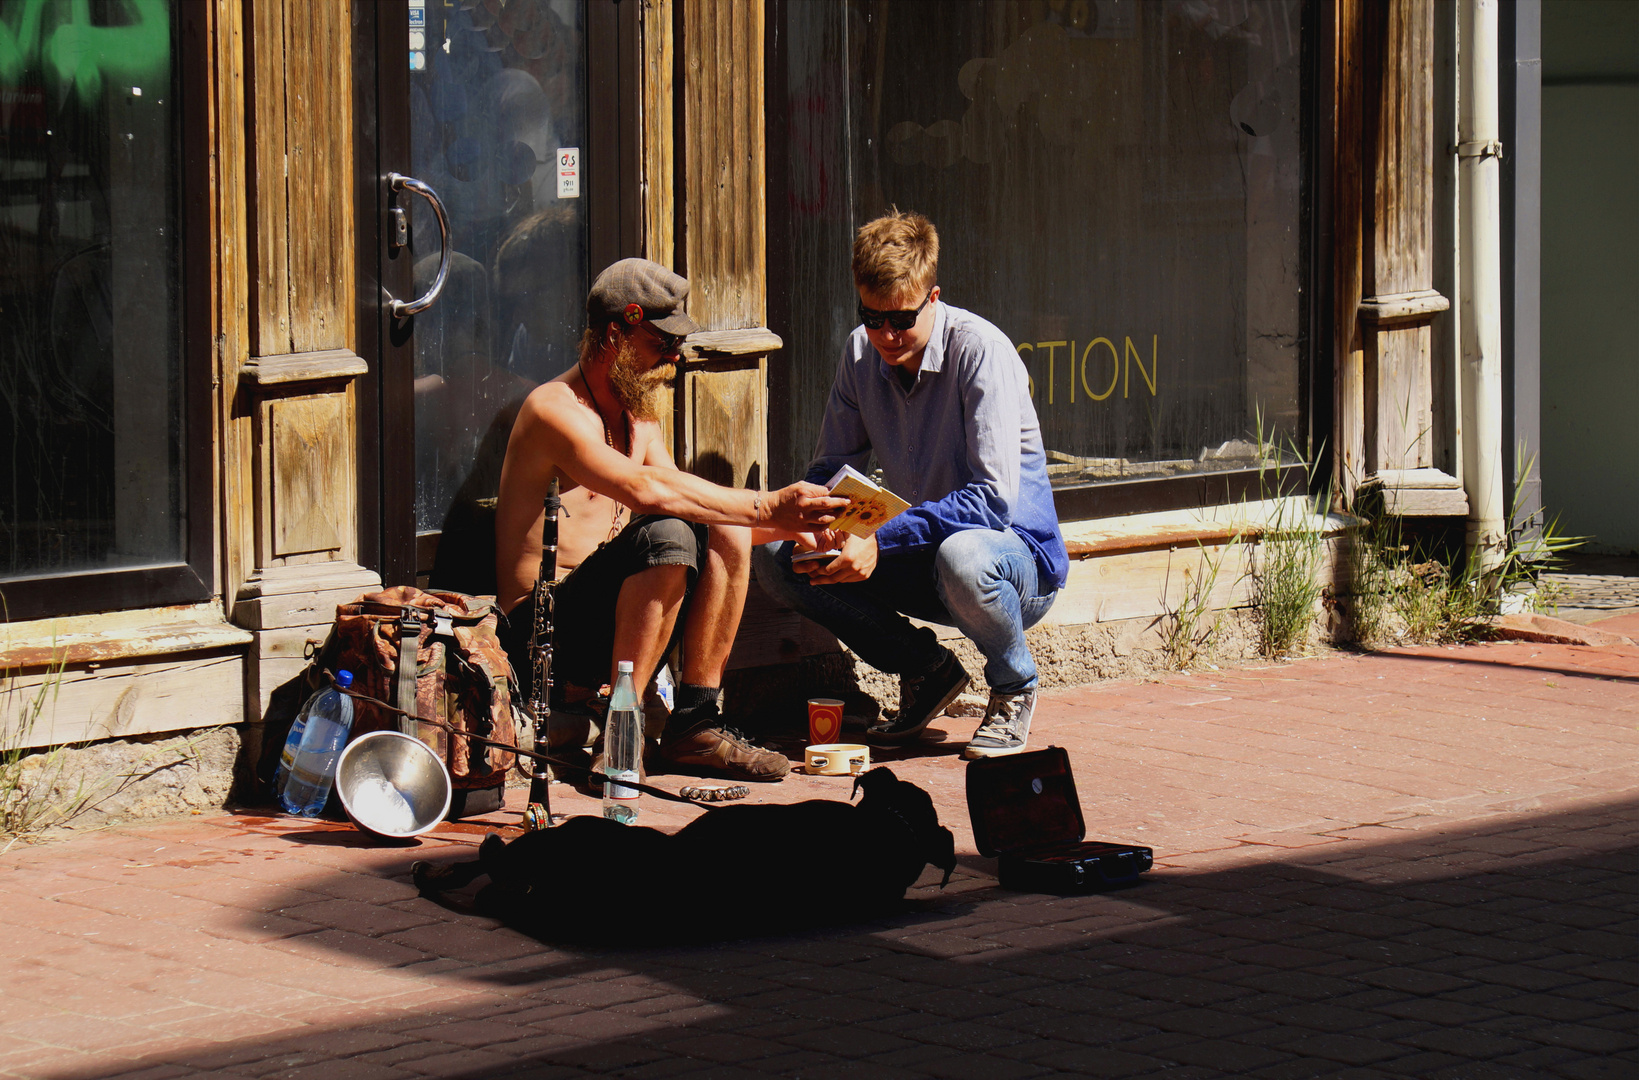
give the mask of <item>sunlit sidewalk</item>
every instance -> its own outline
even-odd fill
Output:
[[[418,898],[407,877],[413,859],[457,857],[483,836],[482,826],[446,827],[416,848],[377,848],[347,827],[233,814],[105,831],[0,856],[0,909],[7,947],[0,987],[0,1074],[33,1077],[294,1077],[783,1075],[809,1077],[1264,1076],[1639,1076],[1639,901],[1639,647],[1511,643],[1318,658],[1273,666],[1045,693],[1030,741],[1070,751],[1090,836],[1152,845],[1158,865],[1135,889],[1067,899],[1002,892],[972,844],[958,753],[974,721],[947,719],[949,739],[876,758],[929,790],[957,838],[962,867],[943,892],[931,873],[902,918],[704,947],[619,952],[559,950]],[[847,798],[847,779],[795,776],[752,799]],[[645,821],[671,828],[695,811],[645,799]],[[558,784],[555,811],[591,814],[597,804]],[[1599,628],[1639,638],[1639,615],[1599,623]],[[659,883],[654,908],[663,919],[669,891],[688,883]]]

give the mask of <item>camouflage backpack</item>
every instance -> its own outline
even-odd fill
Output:
[[[501,787],[518,756],[511,751],[469,739],[468,734],[518,747],[524,720],[515,707],[516,680],[497,634],[498,614],[492,598],[399,586],[361,596],[351,603],[340,605],[328,638],[313,659],[331,672],[347,670],[353,673],[354,709],[353,737],[381,729],[401,730],[420,737],[445,761],[457,792]],[[412,722],[363,698],[374,698],[416,715],[422,722]],[[401,648],[402,641],[414,640],[414,649]]]

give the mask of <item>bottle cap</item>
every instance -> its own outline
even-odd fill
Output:
[[[335,682],[338,687],[347,688],[352,684],[354,676],[350,671],[343,670],[336,673]]]
[[[622,673],[629,674],[633,672],[634,668],[633,661],[625,660],[617,661],[617,673]]]

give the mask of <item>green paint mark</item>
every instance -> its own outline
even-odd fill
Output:
[[[138,83],[168,77],[170,56],[170,22],[166,0],[123,0],[132,17],[128,26],[94,26],[90,18],[90,0],[23,0],[20,20],[14,25],[0,18],[0,84],[14,85],[30,72],[43,69],[54,77],[59,86],[71,85],[82,103],[90,104],[100,99],[104,80]]]

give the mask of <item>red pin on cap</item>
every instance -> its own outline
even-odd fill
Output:
[[[623,317],[627,323],[634,326],[642,322],[644,318],[643,308],[638,303],[630,303],[624,308]]]

